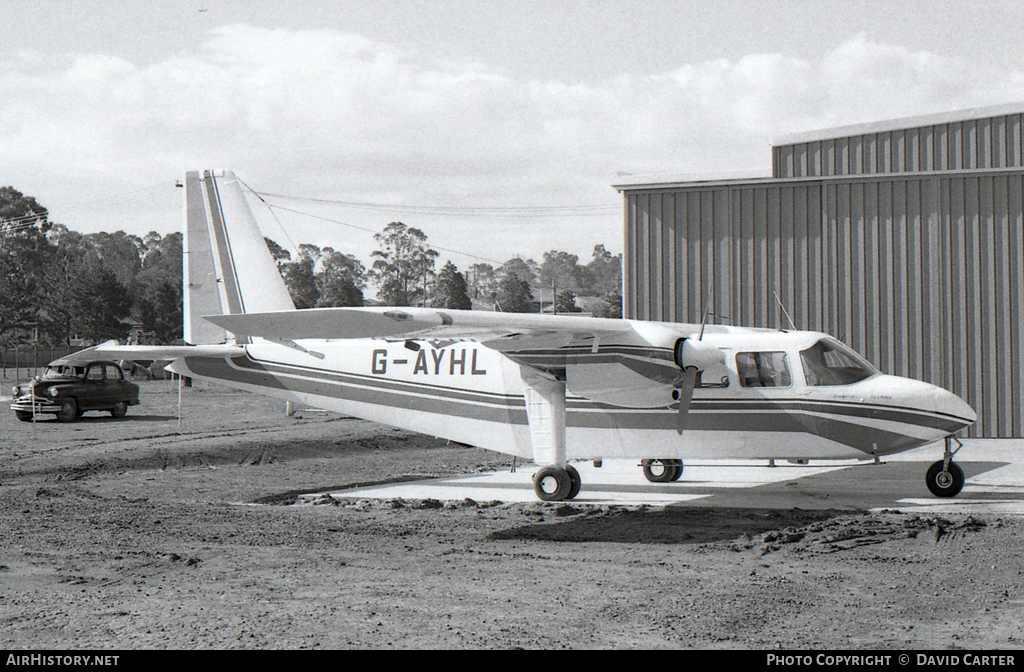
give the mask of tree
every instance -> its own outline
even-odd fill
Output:
[[[546,287],[555,287],[556,291],[564,288],[580,291],[586,291],[590,285],[587,268],[578,265],[578,259],[576,255],[561,251],[553,251],[545,252],[540,267],[540,283]]]
[[[365,304],[362,289],[364,285],[365,268],[357,259],[328,247],[323,249],[320,259],[320,270],[315,276],[320,294],[315,307],[330,307],[361,306]]]
[[[279,261],[279,268],[293,302],[297,308],[304,309],[318,307],[364,306],[362,290],[365,273],[363,265],[353,257],[336,251],[329,247],[322,249],[312,244],[300,244],[296,261]],[[280,259],[284,259],[284,255],[278,255]]]
[[[46,289],[42,297],[41,313],[45,316],[41,325],[52,343],[70,345],[70,339],[80,331],[80,326],[77,322],[81,312],[81,304],[82,288],[86,280],[83,276],[82,265],[72,246],[65,244],[59,246],[50,256],[43,270],[42,283]]]
[[[497,289],[497,282],[495,274],[495,270],[490,264],[484,263],[477,263],[470,266],[467,275],[469,290],[473,298],[477,298],[484,297],[489,299],[493,297]]]
[[[183,338],[182,309],[182,295],[180,285],[174,285],[164,279],[146,286],[144,292],[133,301],[132,310],[133,321],[139,324],[145,332],[151,332],[157,343],[171,344]]]
[[[373,236],[381,248],[371,253],[374,258],[373,264],[367,274],[378,286],[378,297],[384,304],[392,306],[409,306],[415,303],[425,304],[428,284],[434,275],[433,269],[438,253],[426,244],[426,235],[418,229],[409,227],[400,222],[391,222],[382,233]]]
[[[264,240],[272,257],[278,265],[279,269],[283,262],[290,261],[291,259],[291,253],[271,239],[264,237]]]
[[[6,343],[16,338],[19,330],[27,330],[38,323],[39,297],[42,286],[42,274],[47,256],[52,251],[52,246],[44,234],[50,227],[46,208],[37,203],[34,198],[26,196],[12,187],[0,187],[0,298],[0,343]]]
[[[622,255],[612,255],[604,246],[599,244],[594,247],[592,260],[585,267],[590,278],[591,295],[599,296],[611,292],[617,292],[621,294],[622,288]]]
[[[533,296],[528,283],[513,273],[507,273],[499,282],[498,289],[496,293],[495,300],[500,311],[510,313],[528,313],[534,311],[533,302]]]
[[[467,293],[467,285],[465,279],[452,262],[448,261],[445,265],[438,276],[435,288],[435,293],[431,303],[432,307],[460,310],[468,310],[472,308],[472,303]]]
[[[296,308],[306,309],[315,307],[320,297],[320,292],[316,282],[315,273],[315,260],[311,257],[300,254],[298,260],[281,264],[280,269],[291,298]]]
[[[615,290],[604,295],[600,301],[596,302],[592,308],[592,315],[598,317],[622,319],[622,297],[620,293]]]
[[[557,313],[578,313],[582,311],[576,303],[576,294],[570,289],[566,289],[559,292],[555,298],[554,305],[554,311]]]
[[[0,249],[2,249],[6,240],[23,231],[35,229],[43,234],[49,229],[48,213],[47,209],[36,202],[35,198],[28,196],[10,186],[0,187]]]
[[[175,232],[162,237],[154,231],[143,238],[142,268],[136,275],[130,288],[132,321],[142,327],[143,331],[152,332],[157,343],[172,343],[182,338],[182,274],[183,238],[181,233]]]
[[[83,235],[80,243],[84,253],[84,263],[91,268],[103,268],[113,273],[124,287],[129,287],[142,266],[142,260],[147,247],[141,238],[118,231],[114,233],[101,232]],[[149,239],[158,245],[160,239],[159,234],[151,233]],[[156,236],[155,241],[151,236]]]
[[[90,268],[86,265],[86,272],[90,280],[89,284],[84,287],[81,296],[81,312],[80,317],[84,333],[97,341],[101,341],[123,337],[127,331],[126,321],[129,316],[130,305],[128,290],[119,280],[113,271],[105,268]]]
[[[524,260],[519,257],[515,257],[505,262],[498,270],[497,273],[499,280],[509,275],[512,275],[524,281],[529,285],[536,285],[539,269],[534,261],[530,260]]]

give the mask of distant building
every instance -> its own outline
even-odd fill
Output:
[[[1024,437],[1024,176],[1023,103],[803,133],[779,139],[773,146],[771,177],[687,178],[672,181],[625,178],[614,186],[623,194],[625,207],[624,312],[630,318],[698,323],[710,287],[712,323],[790,329],[822,330],[843,339],[887,373],[925,380],[952,390],[974,406],[979,418],[969,434],[975,437]]]

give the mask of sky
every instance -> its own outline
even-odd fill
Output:
[[[264,196],[249,198],[264,234],[290,249],[303,242],[333,248],[369,263],[374,233],[395,220],[423,230],[429,242],[462,269],[477,262],[498,264],[516,255],[539,260],[547,250],[565,250],[588,262],[595,244],[622,252],[622,196],[610,185],[635,175],[711,175],[725,171],[770,171],[771,139],[790,133],[1024,100],[1024,2],[996,0],[372,0],[3,0],[0,28],[0,181],[36,198],[56,221],[79,231],[173,232],[182,226],[182,190],[175,187],[188,169],[231,168],[248,188]]]

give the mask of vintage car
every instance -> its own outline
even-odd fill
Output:
[[[31,421],[38,414],[55,414],[61,422],[71,422],[87,411],[109,411],[114,418],[121,418],[126,414],[129,406],[139,404],[139,386],[125,379],[121,366],[111,361],[97,361],[82,365],[50,364],[43,375],[28,383],[19,384],[13,388],[13,402],[11,407],[20,421]]]

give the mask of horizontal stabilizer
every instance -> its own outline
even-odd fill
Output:
[[[227,357],[244,353],[244,347],[236,345],[169,346],[153,345],[120,345],[115,339],[102,344],[70,354],[51,363],[55,365],[79,365],[98,360],[135,361],[155,361],[172,360],[188,356],[206,356]]]

